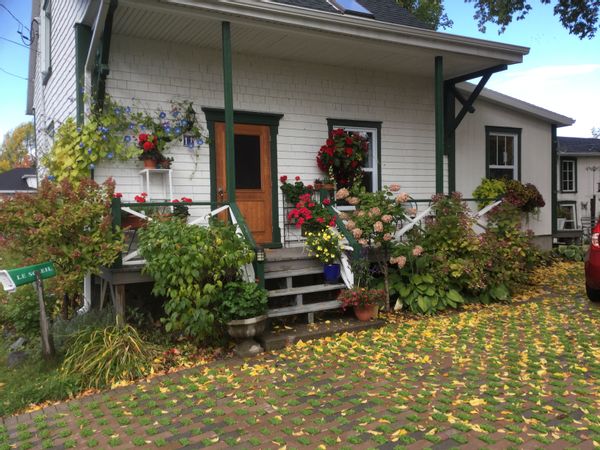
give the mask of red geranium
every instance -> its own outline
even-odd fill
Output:
[[[325,144],[320,149],[316,158],[318,167],[327,174],[332,174],[337,183],[338,187],[350,187],[362,178],[363,171],[362,170],[367,161],[368,145],[367,139],[358,133],[352,132],[348,132],[342,129],[336,129],[331,132]]]
[[[147,141],[143,143],[143,149],[146,153],[147,152],[154,149],[155,147],[155,145],[151,142]]]

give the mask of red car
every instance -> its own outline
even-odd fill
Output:
[[[592,229],[591,243],[585,259],[585,271],[586,291],[589,299],[594,302],[600,302],[600,222]]]

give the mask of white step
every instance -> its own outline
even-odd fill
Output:
[[[300,276],[318,274],[323,274],[323,266],[316,266],[312,267],[285,270],[277,270],[265,273],[264,278],[267,279],[273,279]]]
[[[340,301],[334,300],[332,301],[322,302],[303,305],[294,306],[271,309],[267,312],[268,317],[276,317],[285,316],[304,313],[308,313],[333,309],[338,309],[341,305]]]
[[[342,289],[346,288],[345,284],[341,283],[342,284],[322,284],[299,287],[295,287],[282,289],[272,290],[268,291],[268,297],[279,297],[284,296],[304,294]]]

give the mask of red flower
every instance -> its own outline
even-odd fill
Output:
[[[287,181],[288,177],[286,175],[282,175],[280,178],[280,182],[283,183],[285,183]]]
[[[172,203],[179,203],[179,200],[178,199],[174,199],[173,201],[172,199]]]
[[[146,202],[146,200],[147,194],[143,193],[140,195],[136,195],[134,198],[137,203],[142,203]]]
[[[352,138],[351,138],[348,136],[347,138],[346,136],[345,143],[348,145],[352,145]]]
[[[138,138],[140,142],[142,142],[147,141],[148,137],[148,134],[142,133],[140,133]]]
[[[330,199],[328,198],[326,198],[321,202],[325,205],[330,205],[331,203]]]
[[[300,176],[296,176],[295,179],[296,181],[300,181]]]
[[[123,196],[123,194],[119,192],[115,192],[114,194],[114,198],[122,198]]]
[[[186,197],[182,197],[181,200],[183,202],[187,203],[191,203],[193,200],[190,198]]]
[[[333,139],[329,138],[328,140],[327,138],[326,145],[329,147],[331,147],[335,145],[335,141]]]
[[[345,150],[345,155],[349,157],[353,155],[353,149],[350,147],[346,147]]]
[[[316,221],[320,223],[324,223],[325,219],[321,217],[317,217],[316,220]]]
[[[151,142],[147,141],[143,143],[143,150],[146,151],[151,151],[156,146]]]

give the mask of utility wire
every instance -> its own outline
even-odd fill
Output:
[[[30,48],[28,45],[20,43],[16,41],[11,40],[7,38],[0,36],[0,39],[8,42],[25,48],[30,49]]]
[[[16,21],[24,28],[29,32],[31,30],[21,22],[3,3],[0,3],[0,7],[1,7],[7,11],[13,18]]]
[[[24,80],[28,81],[29,79],[25,77],[20,76],[7,71],[4,69],[0,67],[0,71],[8,75]]]

